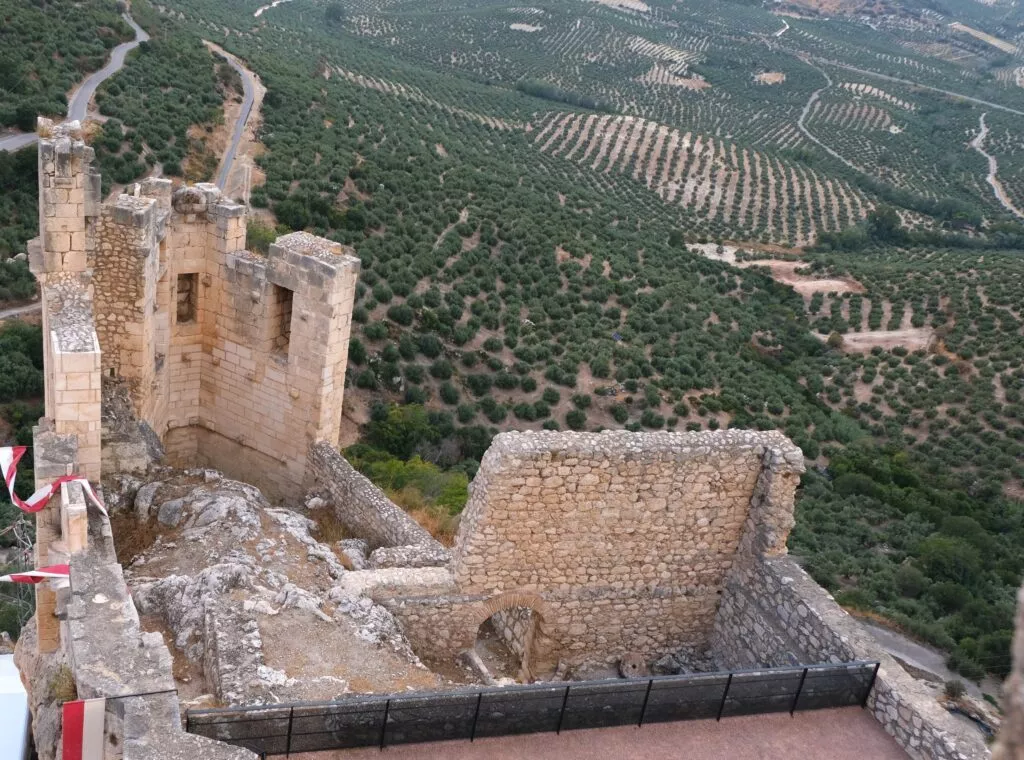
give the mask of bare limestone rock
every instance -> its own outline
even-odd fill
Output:
[[[36,618],[32,617],[22,630],[15,651],[15,662],[28,693],[36,749],[40,760],[54,760],[60,751],[61,733],[61,701],[76,698],[70,669],[66,655],[62,649],[50,654],[42,654],[37,651],[37,637]]]

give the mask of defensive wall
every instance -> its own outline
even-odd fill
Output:
[[[727,431],[696,433],[507,433],[496,436],[475,477],[453,550],[445,550],[342,458],[336,451],[357,260],[335,243],[301,233],[280,237],[265,258],[244,250],[245,211],[206,185],[172,191],[168,182],[156,179],[102,207],[98,179],[76,124],[43,124],[40,145],[40,239],[29,249],[43,298],[47,415],[34,432],[37,486],[74,472],[99,482],[102,466],[102,376],[114,376],[127,386],[143,449],[148,438],[159,437],[172,461],[213,466],[291,500],[313,490],[367,547],[367,569],[343,573],[336,591],[370,597],[392,611],[418,654],[429,660],[450,659],[473,645],[481,623],[490,619],[533,678],[590,661],[648,664],[668,654],[721,667],[877,660],[883,663],[868,707],[912,757],[975,760],[988,752],[784,554],[804,456],[779,432]],[[158,635],[143,633],[113,548],[109,521],[84,499],[79,485],[67,483],[37,518],[37,564],[70,558],[72,590],[38,586],[37,613],[19,644],[18,662],[31,686],[36,737],[44,760],[54,756],[59,738],[59,709],[50,692],[63,667],[69,671],[81,697],[106,696],[110,757],[243,759],[252,753],[183,734],[167,649]],[[118,437],[118,462],[134,461],[130,443]]]

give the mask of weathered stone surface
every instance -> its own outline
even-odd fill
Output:
[[[392,502],[364,476],[352,467],[334,447],[322,442],[311,447],[308,456],[308,470],[312,473],[314,486],[328,496],[336,516],[349,532],[368,542],[373,551],[369,558],[370,568],[441,566],[449,561],[451,554],[405,512]]]
[[[785,552],[785,538],[792,523],[793,495],[803,464],[801,452],[781,434],[725,430],[717,433],[505,433],[497,436],[483,459],[462,518],[451,565],[458,593],[432,600],[413,590],[373,594],[395,612],[422,656],[433,658],[471,646],[482,620],[513,605],[532,609],[536,616],[535,663],[563,661],[575,664],[597,659],[613,665],[625,653],[640,653],[649,661],[684,648],[706,649],[725,576],[739,555],[768,556]]]
[[[733,668],[878,660],[882,663],[868,705],[876,718],[913,758],[932,760],[980,760],[989,754],[979,731],[968,728],[938,704],[934,691],[907,673],[880,645],[795,563],[785,557],[744,557],[730,573],[715,622],[711,651],[721,668]]]

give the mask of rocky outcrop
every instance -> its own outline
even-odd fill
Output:
[[[331,671],[330,663],[311,661],[305,664],[279,654],[305,638],[315,639],[317,644],[340,650],[365,649],[365,659],[392,658],[401,667],[424,671],[392,615],[372,600],[351,592],[343,582],[352,567],[369,566],[366,541],[346,541],[343,554],[316,539],[317,522],[294,510],[272,507],[257,489],[208,470],[191,470],[181,473],[163,472],[160,481],[126,483],[135,498],[119,497],[120,507],[157,534],[155,540],[136,557],[126,571],[136,606],[145,618],[159,621],[176,648],[205,679],[205,688],[222,704],[241,705],[310,698],[333,698],[349,691],[347,670]],[[386,678],[379,688],[391,688]]]
[[[40,760],[49,760],[58,756],[61,739],[61,706],[66,700],[75,698],[74,683],[66,654],[61,648],[53,653],[44,654],[37,651],[36,620],[34,616],[22,629],[15,651],[15,663],[21,675],[22,681],[28,694],[34,739]]]

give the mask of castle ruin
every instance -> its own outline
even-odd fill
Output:
[[[103,205],[90,150],[75,123],[42,126],[39,146],[40,236],[29,252],[42,294],[47,415],[34,431],[36,485],[72,472],[109,484],[120,473],[147,470],[161,447],[173,466],[212,468],[261,488],[273,500],[299,505],[306,494],[332,512],[363,548],[346,569],[312,538],[306,544],[330,569],[330,600],[387,611],[416,655],[429,663],[449,661],[471,647],[486,620],[521,663],[521,678],[545,678],[589,662],[645,665],[668,655],[723,668],[879,660],[882,664],[867,707],[912,758],[972,759],[988,755],[983,745],[950,728],[954,719],[785,554],[803,454],[779,432],[733,431],[700,433],[508,433],[497,436],[481,462],[453,549],[443,547],[344,460],[337,449],[358,258],[336,243],[301,232],[282,236],[264,257],[245,250],[246,210],[207,185],[174,189],[168,180],[151,180]],[[62,667],[71,673],[79,697],[106,697],[109,757],[252,759],[246,750],[184,733],[169,650],[160,634],[144,631],[137,608],[152,605],[159,579],[130,595],[115,551],[110,521],[86,503],[79,485],[70,482],[37,517],[37,564],[70,557],[71,589],[38,586],[36,615],[19,644],[18,660],[30,688],[37,741],[43,759],[53,757],[60,716],[47,687]],[[230,704],[265,664],[253,653],[268,602],[233,597],[227,584],[224,595],[204,597],[192,636],[181,635],[218,695]],[[126,388],[135,425],[118,431],[104,424],[104,387],[113,379]],[[128,509],[150,521],[153,492],[136,481]],[[315,613],[324,600],[287,586],[279,593]],[[181,497],[155,519],[166,526],[179,526],[184,508]],[[212,470],[189,470],[196,484],[220,479]],[[288,525],[306,519],[267,509],[262,512]],[[247,660],[229,659],[233,647],[248,646]]]

